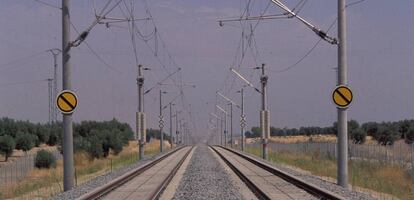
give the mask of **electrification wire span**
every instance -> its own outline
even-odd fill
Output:
[[[168,58],[173,67],[179,70],[179,68],[168,49],[166,47],[165,41],[163,40],[149,8],[148,3],[144,0],[146,10],[146,14],[150,17],[146,18],[151,21],[154,28],[152,33],[145,35],[141,32],[135,24],[135,20],[131,20],[130,25],[128,22],[128,28],[131,34],[136,34],[137,38],[143,41],[157,61],[168,75],[167,77],[173,81],[176,86],[180,89],[181,102],[183,110],[186,110],[188,103],[184,94],[182,73],[180,69],[177,77],[181,80],[177,81],[174,77],[171,76],[173,73],[161,59],[159,56],[158,41],[161,43],[162,50],[165,51]],[[121,6],[118,6],[125,18],[132,15],[131,11],[124,0],[123,4],[128,13],[127,15],[124,10]],[[155,45],[154,49],[150,46],[149,41],[151,40],[155,40]],[[134,53],[138,58],[138,53],[134,49]]]
[[[261,56],[260,55],[257,44],[256,39],[254,36],[254,32],[271,4],[271,0],[258,18],[257,16],[257,21],[254,27],[249,23],[250,27],[250,32],[246,38],[247,44],[244,48],[244,34],[246,25],[241,23],[244,18],[246,22],[250,15],[250,10],[249,8],[251,4],[251,0],[248,0],[246,7],[240,17],[240,22],[243,29],[242,31],[241,46],[242,51],[241,54],[241,58],[236,68],[240,68],[242,64],[246,54],[247,49],[250,49],[255,65],[258,66],[258,58],[256,58]],[[291,11],[297,15],[304,7],[308,0],[300,0],[293,8]],[[307,57],[316,47],[320,42],[322,38],[311,48],[312,49],[296,63],[292,66],[290,66],[286,69],[282,70],[284,71],[294,67]],[[226,94],[233,89],[235,81],[234,76],[229,88],[226,90],[225,88]],[[290,19],[289,13],[284,13],[279,16],[286,16]],[[236,53],[236,55],[232,66],[234,66],[236,61],[238,57]],[[240,42],[238,47],[236,52],[238,52],[240,48]],[[248,76],[252,78],[254,71]],[[287,9],[289,9],[283,5],[279,5]],[[225,86],[227,81],[228,75],[224,84]]]
[[[73,43],[72,41],[72,46],[77,47],[83,42],[84,42],[93,55],[108,68],[118,73],[122,73],[120,71],[113,67],[104,60],[85,40],[91,30],[115,8],[118,7],[121,2],[125,2],[125,0],[118,0],[111,8],[107,9],[111,4],[114,0],[108,0],[107,2],[99,14],[96,12],[95,1],[93,0],[93,8],[96,19],[92,23],[85,31],[81,32],[78,31],[72,22],[70,22],[72,26],[79,35]],[[166,45],[159,32],[153,19],[151,19],[152,23],[154,26],[154,32],[146,36],[142,34],[138,29],[137,34],[142,40],[146,40],[145,44],[146,44],[153,53],[165,71],[170,75],[171,73],[163,62],[158,56],[158,41],[160,41],[163,49],[167,52],[167,55],[171,62],[177,69],[179,68],[171,54],[166,47]],[[187,108],[183,105],[188,103],[184,94],[182,73],[180,70],[179,75],[180,80],[181,78],[180,84],[176,82],[176,80],[172,78],[173,82],[180,88],[181,100],[183,111]],[[52,8],[61,9],[61,8],[45,2],[42,0],[33,0],[44,5]],[[153,49],[149,46],[148,41],[154,39],[155,39],[155,48]],[[147,9],[147,13],[152,17],[148,7],[148,2],[144,1]]]
[[[173,83],[177,85],[178,88],[179,86],[181,97],[181,101],[183,109],[183,110],[187,110],[187,106],[184,105],[189,105],[185,94],[184,93],[184,87],[183,89],[184,83],[181,70],[178,75],[180,79],[177,84],[175,79],[172,78]],[[156,37],[161,43],[163,48],[172,64],[178,69],[180,68],[176,63],[168,49],[167,50],[165,42],[162,38],[159,32],[158,31],[156,33],[158,37]],[[149,8],[148,4],[146,0],[144,0],[145,5],[146,9],[146,13],[148,14],[153,26],[154,26],[156,30],[158,30],[158,28],[156,24]],[[164,68],[168,75],[171,75],[172,72],[169,71],[165,65],[158,56],[155,56],[163,68]],[[147,45],[155,55],[156,55],[149,45],[146,43]]]
[[[92,29],[103,19],[114,9],[124,0],[118,0],[110,9],[106,11],[106,10],[113,0],[108,0],[104,7],[98,15],[97,16],[95,12],[95,18],[96,18],[92,23],[86,30],[79,34],[79,35],[71,44],[72,47],[76,47],[80,45],[86,38],[89,34]]]
[[[158,49],[156,48],[152,49],[152,47],[148,44],[149,40],[155,38],[160,40],[165,51],[167,51],[165,46],[166,46],[160,35],[157,27],[153,21],[154,29],[153,33],[149,34],[150,35],[145,36],[140,32],[137,26],[131,27],[133,26],[129,25],[129,28],[132,35],[132,32],[136,33],[139,39],[143,41],[154,56],[157,61],[164,69],[167,72],[168,76],[172,72],[168,70],[166,66],[161,60],[158,56]],[[175,63],[171,55],[167,52],[169,58],[177,69],[179,68]],[[121,12],[123,13],[124,17],[127,17],[125,13],[121,7]],[[146,12],[150,15],[149,19],[152,20],[152,16],[149,11]],[[133,14],[132,13],[128,8],[129,15]],[[127,7],[126,3],[124,2],[125,7]],[[133,20],[131,23],[135,23]],[[147,38],[150,37],[152,38]]]
[[[122,74],[122,72],[118,70],[114,67],[109,64],[94,50],[88,42],[84,41],[87,47],[95,57],[109,69],[113,71],[119,73],[117,74]],[[80,33],[73,23],[70,20],[70,23],[72,27],[75,31],[75,33],[76,31],[79,35]]]
[[[275,73],[281,73],[286,72],[300,64],[306,58],[310,55],[319,44],[322,40],[322,38],[320,38],[302,57],[297,61],[291,65],[282,69],[278,70],[270,69],[269,70]],[[346,5],[345,7],[347,8],[353,6],[354,6],[363,2],[367,0],[357,0]],[[326,32],[328,33],[331,29],[337,22],[338,18],[336,18],[331,24],[328,28]]]
[[[256,66],[258,66],[258,58],[260,55],[254,35],[254,33],[260,23],[263,19],[263,17],[269,9],[271,2],[269,1],[265,8],[261,13],[259,17],[254,26],[247,20],[241,20],[239,21],[242,28],[242,34],[241,39],[239,42],[232,66],[233,66],[237,69],[239,69],[243,63],[248,49],[250,49],[252,56]],[[225,88],[227,81],[229,77],[229,73],[228,71],[224,83],[224,90],[226,94],[230,92],[233,88],[235,83],[235,79],[233,76],[229,88]],[[251,1],[249,1],[246,6],[243,12],[239,19],[247,19],[250,15],[250,11]],[[241,56],[239,62],[236,64],[238,57],[240,48],[241,50],[240,54]],[[245,31],[246,27],[249,28],[249,34],[246,36]],[[245,37],[246,37],[247,45],[244,45]],[[252,72],[249,77],[251,77],[254,72]]]
[[[321,38],[319,38],[317,42],[303,55],[300,59],[293,64],[289,66],[279,70],[271,69],[269,69],[269,71],[277,73],[282,73],[290,70],[298,65],[310,55],[323,39]],[[331,24],[327,30],[327,33],[336,23],[337,21],[337,17]]]
[[[106,11],[106,10],[109,6],[113,0],[108,0],[107,2],[99,13],[100,14],[96,15],[96,9],[94,8],[95,12],[95,16],[96,18],[93,22],[86,30],[81,33],[78,30],[70,20],[70,23],[73,28],[78,34],[78,36],[75,41],[72,42],[72,46],[76,47],[79,46],[82,42],[86,42],[85,43],[87,47],[97,59],[110,69],[118,73],[122,73],[121,72],[110,65],[100,56],[96,52],[91,46],[90,44],[85,41],[84,41],[88,35],[91,30],[99,23],[99,21],[106,17],[106,16],[124,0],[118,0],[110,9]],[[35,1],[53,8],[61,9],[61,8],[45,2],[43,1],[37,0],[33,0]]]
[[[349,7],[354,6],[358,4],[362,3],[367,0],[356,0],[356,1],[349,3],[345,6],[346,8]]]
[[[34,80],[26,81],[14,82],[2,84],[0,84],[0,87],[4,87],[17,85],[21,85],[34,83],[46,81],[48,79],[43,79],[41,80]]]
[[[19,64],[22,66],[17,66],[19,67],[23,66],[21,64],[29,62],[32,59],[41,55],[45,53],[46,52],[42,51],[27,56],[21,57],[17,59],[11,61],[3,64],[0,64],[0,71],[5,71],[9,69],[13,69],[16,68],[15,65]]]
[[[93,27],[95,27],[99,22],[101,20],[107,15],[123,1],[124,0],[118,0],[110,9],[106,11],[106,10],[109,6],[113,0],[108,0],[99,14],[99,16],[97,16],[95,11],[95,15],[96,19],[93,22],[86,30],[81,33],[78,30],[70,20],[70,23],[73,28],[78,34],[79,35],[76,40],[72,42],[72,46],[76,47],[80,45],[80,43],[85,42],[86,45],[95,57],[107,67],[113,71],[114,71],[118,73],[122,73],[121,72],[110,65],[98,54],[93,49],[90,44],[85,41],[84,41]],[[43,1],[37,0],[33,0],[44,5],[55,8],[60,9],[62,9],[61,8],[45,2]],[[95,7],[94,10],[96,11]]]
[[[47,6],[53,8],[61,10],[62,8],[49,3],[39,0],[33,0],[39,3]]]

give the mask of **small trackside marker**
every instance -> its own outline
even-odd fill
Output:
[[[342,109],[349,107],[349,106],[352,102],[353,98],[353,94],[351,90],[348,86],[342,85],[340,85],[334,89],[332,93],[332,99],[335,105],[339,108],[344,108]]]
[[[76,95],[73,91],[67,90],[63,90],[57,95],[56,100],[56,104],[57,108],[61,111],[62,114],[72,114],[76,108],[78,104],[78,99]]]

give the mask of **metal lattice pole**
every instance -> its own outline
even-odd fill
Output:
[[[178,117],[178,112],[176,109],[176,116],[175,114],[176,120],[176,144],[179,145],[180,144],[179,139],[179,132]]]
[[[53,79],[50,78],[45,80],[48,81],[48,98],[49,108],[49,112],[48,121],[50,125],[53,121],[54,110],[55,106],[53,102],[54,102],[53,99],[54,99],[53,96],[53,92],[52,87],[53,89],[52,83]]]
[[[245,145],[245,132],[244,134],[245,123],[244,106],[244,89],[242,88],[240,92],[241,94],[241,118],[240,122],[241,134],[241,150],[244,151]]]
[[[266,75],[265,68],[265,64],[262,64],[262,74],[260,78],[261,83],[262,87],[261,94],[262,99],[262,103],[260,117],[260,122],[262,134],[262,140],[263,150],[262,155],[263,159],[268,160],[268,140],[270,133],[270,115],[267,109],[267,86],[268,76]]]
[[[163,130],[164,124],[162,110],[163,110],[162,105],[162,93],[163,93],[161,89],[159,92],[159,98],[160,102],[159,106],[160,106],[159,120],[160,136],[160,152],[163,152],[163,143],[164,135]]]
[[[223,145],[223,121],[224,121],[221,117],[220,122],[220,145],[224,146]]]
[[[169,115],[170,119],[169,120],[170,124],[169,122],[170,130],[170,146],[172,150],[173,146],[173,135],[172,120],[172,104],[170,101],[169,106]]]
[[[224,146],[227,147],[227,132],[228,134],[227,127],[227,114],[223,112],[224,114]]]
[[[138,65],[138,75],[137,79],[138,91],[138,106],[137,119],[136,126],[137,124],[137,129],[136,131],[138,136],[139,150],[139,158],[140,160],[144,158],[144,151],[146,136],[145,120],[144,107],[144,97],[143,92],[144,78],[142,72],[142,65]]]
[[[58,70],[57,57],[61,52],[61,50],[56,48],[54,49],[52,49],[46,50],[51,53],[53,57],[53,81],[52,98],[52,102],[57,97],[58,91],[58,77],[57,72]],[[58,112],[56,107],[54,106],[53,105],[52,112],[52,122],[56,122],[57,120],[57,114]]]
[[[230,143],[231,141],[230,147],[233,148],[233,105],[234,104],[230,103]]]

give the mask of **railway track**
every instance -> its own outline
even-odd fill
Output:
[[[241,153],[237,151],[220,146],[210,146],[219,156],[237,175],[259,199],[296,199],[300,200],[309,199],[331,199],[333,200],[346,199],[338,195],[325,189],[321,188],[316,185],[307,182],[297,177],[293,176],[251,156]]]
[[[78,200],[111,199],[109,200],[128,199],[158,199],[163,191],[176,173],[193,148],[192,146],[184,146],[176,149],[155,160],[148,163],[136,169],[121,176],[116,179],[78,198]]]

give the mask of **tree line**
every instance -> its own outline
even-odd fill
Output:
[[[86,152],[92,158],[96,158],[107,157],[110,153],[117,154],[122,151],[123,147],[128,144],[129,141],[134,139],[134,133],[128,123],[122,123],[115,119],[112,120],[99,122],[95,121],[83,121],[79,123],[74,123],[74,130],[73,134],[74,140],[74,148],[75,152]],[[26,152],[30,150],[34,147],[38,147],[41,144],[46,144],[50,146],[54,146],[57,145],[59,150],[62,151],[61,147],[63,132],[61,122],[44,124],[40,123],[32,123],[28,121],[16,120],[9,118],[0,118],[0,154],[5,156],[6,161],[12,154],[14,149],[21,150]],[[152,138],[160,139],[160,131],[155,129],[147,129],[147,143]],[[169,135],[164,134],[164,139],[169,141]]]
[[[160,130],[158,129],[147,129],[146,136],[146,141],[147,143],[150,142],[151,138],[158,139],[159,141],[161,137]],[[170,135],[165,133],[164,131],[164,133],[163,140],[168,141],[170,141]]]
[[[8,157],[12,155],[14,149],[22,150],[26,152],[33,148],[33,147],[38,146],[43,143],[52,146],[56,145],[61,137],[61,128],[60,124],[48,124],[32,123],[28,121],[16,120],[9,118],[0,118],[0,154],[4,155],[7,162]]]
[[[110,121],[99,122],[93,121],[84,121],[79,124],[74,123],[74,151],[80,151],[87,152],[91,158],[99,158],[106,157],[112,152],[115,156],[124,149],[122,148],[130,142],[128,141],[134,140],[134,133],[128,123],[121,123],[114,119]],[[148,142],[153,138],[160,139],[160,131],[156,129],[147,129],[147,133],[146,140]],[[169,136],[164,133],[164,140],[169,140]]]
[[[380,144],[383,145],[391,145],[397,140],[402,139],[408,144],[413,144],[414,140],[414,120],[404,120],[393,122],[367,122],[360,125],[356,120],[349,120],[348,123],[348,133],[349,138],[353,143],[358,144],[362,144],[366,141],[366,136],[370,136]],[[337,135],[337,123],[335,122],[332,126],[326,127],[320,127],[316,126],[295,128],[284,128],[270,127],[270,136],[290,136],[305,135],[309,136],[314,135]],[[261,137],[261,129],[258,127],[252,127],[250,131],[245,131],[245,137],[250,138]]]
[[[91,158],[98,158],[107,157],[111,152],[115,155],[122,151],[123,147],[128,144],[129,141],[133,139],[134,134],[130,126],[126,123],[122,123],[114,119],[113,120],[100,122],[94,121],[83,121],[79,124],[75,123],[74,126],[74,148],[75,152],[83,151],[88,153]]]
[[[91,158],[97,158],[106,157],[111,153],[118,154],[129,141],[134,139],[134,133],[131,128],[127,123],[122,123],[115,119],[101,122],[93,121],[83,121],[79,123],[74,123],[74,150],[78,152],[80,151],[87,152]],[[28,121],[16,120],[8,118],[0,118],[0,154],[4,155],[6,160],[12,154],[14,149],[28,151],[34,147],[44,143],[50,146],[58,145],[61,148],[63,130],[61,122],[48,124],[32,123]],[[360,125],[356,120],[349,120],[348,125],[349,139],[356,144],[361,144],[365,142],[366,136],[370,136],[382,145],[391,145],[397,140],[402,139],[408,144],[413,144],[414,140],[414,120],[403,120],[395,122],[367,122]],[[326,127],[320,127],[316,126],[295,128],[283,128],[271,127],[271,136],[320,135],[337,135],[337,123],[335,122],[332,126]],[[246,131],[245,135],[249,138],[261,137],[261,129],[258,127],[252,127],[250,131]],[[160,131],[156,129],[147,129],[147,143],[152,138],[160,139]],[[164,140],[169,141],[169,135],[164,133]]]

